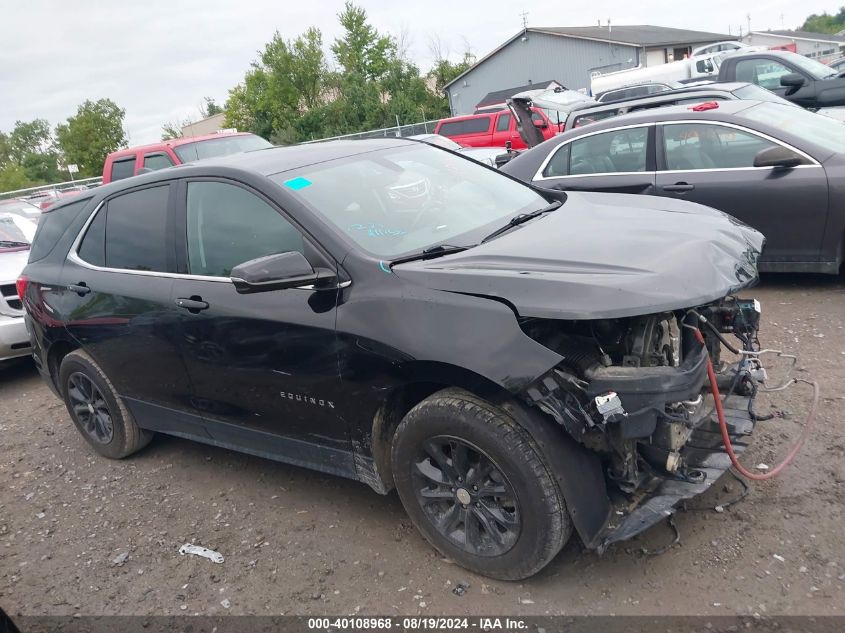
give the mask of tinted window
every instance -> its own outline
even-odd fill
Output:
[[[760,86],[769,90],[777,89],[781,87],[780,78],[785,75],[793,72],[793,70],[778,62],[767,59],[749,59],[738,61],[736,65],[736,80],[752,83]]]
[[[88,199],[53,208],[43,213],[39,220],[38,228],[31,247],[29,261],[34,262],[47,256],[52,250],[70,225],[74,221],[90,199]]]
[[[188,184],[187,205],[187,231],[190,274],[228,277],[235,266],[263,256],[290,251],[303,252],[304,243],[301,233],[276,210],[256,195],[238,186],[217,182],[192,182]]]
[[[511,120],[511,115],[507,114],[503,114],[498,117],[496,128],[496,131],[506,131],[509,129]]]
[[[169,218],[168,210],[169,186],[159,186],[118,196],[110,200],[107,207],[105,260],[107,267],[134,270],[168,272],[173,272],[172,259],[168,252]]]
[[[167,154],[157,153],[159,154],[149,154],[144,156],[144,167],[153,171],[162,169],[173,166],[173,162]]]
[[[547,177],[574,175],[646,171],[646,160],[648,127],[640,127],[597,134],[572,141],[569,145],[567,157],[560,151],[554,156],[544,170],[543,175]]]
[[[768,90],[762,88],[756,85],[747,85],[736,90],[732,93],[740,99],[750,100],[767,101],[790,106],[796,108],[800,107]]]
[[[777,145],[759,136],[729,127],[703,124],[664,125],[664,139],[667,166],[669,170],[717,169],[753,167],[755,155],[763,150]]]
[[[105,266],[105,242],[106,214],[105,210],[99,212],[89,226],[81,243],[77,254],[85,261],[93,265],[100,266]]]
[[[474,134],[487,132],[490,129],[491,117],[490,116],[479,117],[457,121],[446,122],[442,123],[438,133],[445,136],[454,136],[466,134]]]
[[[230,155],[243,152],[272,147],[272,145],[263,138],[250,134],[248,135],[223,135],[217,138],[180,145],[172,149],[181,161],[185,162],[213,157]]]
[[[112,165],[111,176],[111,180],[114,181],[130,177],[134,175],[135,157],[114,161]]]
[[[619,108],[613,108],[607,110],[594,112],[578,116],[573,121],[573,128],[581,127],[601,120],[615,116],[619,114]]]

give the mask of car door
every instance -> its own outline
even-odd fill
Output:
[[[648,194],[654,193],[654,152],[653,148],[654,124],[624,126],[610,130],[587,133],[557,146],[541,164],[532,181],[538,186],[564,190],[602,191],[606,192]]]
[[[174,184],[159,183],[113,196],[99,206],[72,247],[62,273],[64,289],[61,304],[62,318],[69,333],[100,366],[143,427],[153,420],[160,430],[172,429],[176,425],[202,423],[191,418],[191,388],[178,346],[179,311],[170,301],[176,263],[173,233],[176,193]]]
[[[762,259],[768,262],[810,262],[819,260],[821,243],[828,212],[828,184],[824,169],[812,157],[773,138],[734,124],[706,121],[664,122],[659,128],[657,190],[659,195],[694,201],[723,211],[761,231],[767,237]],[[803,163],[796,167],[754,167],[754,158],[760,151],[780,145],[794,153]]]
[[[216,441],[262,454],[271,453],[293,462],[343,474],[352,469],[347,429],[338,406],[340,390],[335,322],[338,285],[325,289],[307,287],[239,294],[229,277],[234,266],[266,255],[290,251],[301,251],[315,267],[337,268],[335,262],[263,195],[231,180],[184,180],[180,186],[180,269],[183,275],[175,281],[171,301],[181,306],[181,350],[196,396],[194,403]]]
[[[525,149],[526,145],[516,128],[515,122],[509,111],[505,110],[496,115],[492,141],[490,145],[494,147],[505,147],[506,143],[510,140],[512,149]]]

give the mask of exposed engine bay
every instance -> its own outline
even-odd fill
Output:
[[[616,514],[603,535],[604,545],[640,532],[664,516],[679,499],[699,494],[729,467],[716,436],[713,398],[707,380],[707,358],[712,360],[725,401],[732,410],[732,432],[741,451],[757,419],[753,407],[758,385],[767,378],[758,356],[759,302],[728,297],[712,304],[691,309],[626,318],[583,321],[526,318],[519,323],[527,335],[560,354],[564,360],[526,392],[529,401],[556,420],[574,439],[601,456]],[[632,515],[644,500],[655,496],[647,515],[626,523],[621,519]],[[661,504],[659,486],[666,482],[681,484]],[[740,353],[740,361],[722,362],[722,347]],[[704,346],[696,339],[697,329],[703,334]],[[689,494],[683,493],[683,484],[689,484]],[[736,346],[727,339],[728,335],[738,342]]]

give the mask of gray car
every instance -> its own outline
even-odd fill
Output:
[[[27,262],[31,242],[37,226],[35,222],[19,215],[0,212],[0,361],[29,355],[31,351],[30,343],[23,316],[22,302],[17,293],[16,282]]]
[[[845,124],[795,107],[769,102],[738,100],[661,108],[624,115],[565,132],[520,155],[502,168],[505,173],[542,187],[563,190],[596,191],[645,194],[694,201],[725,212],[764,233],[767,241],[760,260],[761,271],[839,273],[845,244]]]

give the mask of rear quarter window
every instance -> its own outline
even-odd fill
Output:
[[[33,240],[28,261],[33,262],[40,260],[49,255],[59,240],[91,199],[87,198],[69,204],[56,207],[42,214],[39,220],[38,228]]]
[[[484,133],[489,131],[492,117],[487,116],[475,118],[442,123],[438,133],[445,136],[455,136],[459,135]]]

